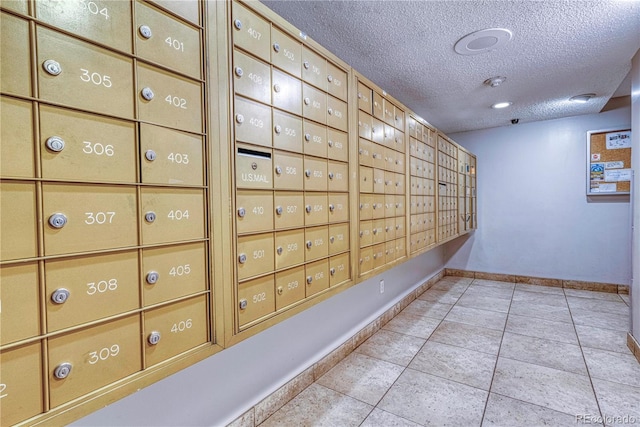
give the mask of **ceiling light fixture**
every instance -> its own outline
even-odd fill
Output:
[[[500,76],[496,76],[488,79],[483,82],[486,85],[492,87],[496,87],[500,85],[505,82],[507,78],[505,77]]]
[[[588,93],[586,94],[585,94],[574,96],[569,99],[569,101],[577,103],[585,103],[589,101],[591,99],[597,95],[593,93]]]
[[[510,30],[502,28],[491,28],[481,30],[468,34],[457,41],[454,47],[455,52],[461,55],[473,55],[488,52],[502,47],[512,39],[513,35]]]
[[[510,106],[511,104],[512,106],[512,102],[500,102],[492,105],[491,108],[496,109],[502,109]]]

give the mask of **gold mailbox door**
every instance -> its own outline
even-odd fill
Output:
[[[305,263],[305,233],[304,229],[295,229],[293,230],[275,232],[275,256],[276,270],[278,270],[300,264]]]
[[[302,45],[298,42],[273,26],[271,27],[271,40],[272,44],[271,55],[271,63],[275,66],[298,78],[301,78],[301,67]]]
[[[349,217],[349,202],[348,204],[349,197],[349,193],[329,193],[328,197],[329,205],[329,222],[332,223],[348,221]]]
[[[0,216],[2,220],[0,224],[0,259],[7,260],[35,257],[37,254],[36,227],[36,193],[35,184],[31,183],[12,181],[0,182]]]
[[[273,162],[274,164],[274,188],[282,190],[297,190],[302,191],[304,187],[304,164],[302,155],[298,154],[289,153],[277,150],[274,150]]]
[[[0,320],[0,341],[2,345],[39,335],[40,331],[40,297],[38,275],[38,267],[36,263],[26,263],[28,264],[7,265],[0,268],[0,281],[2,285]],[[30,313],[26,317],[25,313]]]
[[[302,82],[296,78],[275,69],[272,69],[272,102],[273,106],[297,115],[302,115]]]
[[[329,288],[330,284],[329,263],[329,259],[324,259],[307,264],[305,268],[306,278],[306,298],[320,292]]]
[[[267,273],[274,271],[275,260],[274,241],[274,237],[273,233],[263,233],[265,234],[250,235],[238,237],[237,250],[238,258],[237,256],[238,276],[239,280],[243,280],[255,276]]]
[[[328,198],[327,193],[315,193],[307,192],[305,195],[305,225],[308,226],[323,224],[327,224],[329,212],[328,205]]]
[[[345,254],[338,255],[331,257],[329,261],[330,273],[330,286],[332,287],[340,284],[350,279],[350,264],[349,253],[343,253]]]
[[[43,392],[41,347],[40,341],[0,352],[0,358],[2,362],[0,366],[0,378],[2,378],[0,386],[0,403],[1,407],[0,416],[0,424],[10,426],[40,413],[44,410],[42,396]]]
[[[275,300],[274,279],[273,275],[266,276],[238,284],[238,300],[239,302],[238,315],[240,327],[272,313],[275,311]]]
[[[0,96],[0,122],[5,124],[10,123],[13,125],[4,125],[0,127],[0,136],[2,143],[0,146],[0,167],[3,177],[34,177],[34,145],[32,105],[30,102],[20,100],[8,97]]]
[[[200,189],[184,189],[156,188],[146,187],[141,189],[141,208],[142,240],[144,244],[167,243],[206,238],[206,231],[204,213],[205,209],[204,192]]]
[[[300,192],[275,192],[274,198],[275,214],[275,228],[278,229],[298,227],[304,227],[305,213],[304,195]]]
[[[0,15],[0,73],[3,77],[0,81],[0,90],[4,93],[8,93],[26,96],[32,96],[31,81],[31,70],[29,26],[27,21],[3,12]],[[10,4],[18,2],[3,2],[3,6]]]
[[[310,261],[325,257],[329,254],[328,226],[319,226],[319,227],[307,228],[305,230],[305,258],[307,262]]]
[[[234,84],[233,88],[235,93],[266,104],[271,104],[271,70],[268,65],[253,58],[236,49],[233,52],[233,72]]]
[[[270,61],[270,27],[269,23],[248,9],[236,2],[232,2],[232,20],[231,24],[233,41],[234,45],[240,47],[245,50],[265,61]]]
[[[297,302],[305,298],[305,281],[306,279],[304,266],[299,266],[294,268],[276,273],[275,278],[276,296],[275,294],[276,306],[276,310],[279,310]]]
[[[302,119],[287,113],[274,109],[273,110],[273,144],[274,148],[279,149],[302,153],[303,149],[303,136]]]

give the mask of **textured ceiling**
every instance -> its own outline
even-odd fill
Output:
[[[631,87],[620,86],[630,70],[631,59],[640,46],[640,1],[567,1],[328,1],[263,1],[263,3],[435,126],[447,133],[509,125],[511,118],[519,118],[521,122],[543,120],[599,112],[613,94],[628,95]],[[497,27],[512,30],[513,38],[506,46],[484,54],[462,56],[455,53],[453,47],[457,40],[474,31]],[[596,98],[585,104],[570,103],[567,98],[584,93],[596,93]],[[483,85],[484,80],[497,75],[506,76],[508,80],[496,89]],[[489,106],[498,101],[511,101],[514,105],[502,110],[493,110]]]

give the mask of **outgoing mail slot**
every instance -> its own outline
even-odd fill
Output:
[[[109,384],[119,380],[142,369],[140,334],[140,315],[133,315],[124,318],[49,339],[48,343],[49,389],[51,406],[55,407]]]
[[[40,99],[60,103],[96,112],[129,118],[133,118],[133,75],[132,60],[118,54],[41,27],[37,27],[37,64]]]
[[[304,120],[303,127],[303,137],[304,153],[310,155],[321,157],[327,157],[328,150],[327,143],[327,130],[325,126],[321,126],[307,120]]]
[[[276,310],[279,310],[304,299],[305,295],[306,279],[304,266],[300,266],[291,269],[276,273],[275,278],[275,285],[276,291],[275,296],[276,306]]]
[[[302,49],[301,44],[273,26],[271,28],[271,63],[275,66],[289,73],[296,77],[301,78],[301,63]]]
[[[329,259],[324,259],[306,265],[305,267],[306,281],[305,279],[306,287],[306,298],[329,288],[330,284],[329,263]]]
[[[328,191],[341,191],[348,192],[349,188],[348,171],[348,164],[346,163],[332,161],[328,161]]]
[[[9,93],[26,96],[31,96],[32,92],[31,87],[31,71],[29,25],[27,21],[2,12],[0,15],[0,73],[3,77],[0,81],[0,90],[4,93]],[[14,2],[3,2],[3,7],[8,4],[16,3]]]
[[[392,240],[396,238],[396,219],[394,218],[386,218],[385,221],[385,240],[388,241]]]
[[[385,205],[384,207],[385,199],[386,195],[373,195],[372,200],[373,204],[372,205],[373,213],[372,217],[374,219],[385,218]]]
[[[361,82],[358,82],[358,91],[357,95],[358,99],[358,105],[359,109],[367,113],[368,114],[372,114],[372,90]]]
[[[384,126],[383,122],[375,118],[372,118],[372,128],[371,126],[372,141],[383,146],[384,142]]]
[[[239,97],[235,97],[235,113],[234,120],[236,141],[246,142],[269,147],[272,145],[272,133],[269,131],[272,127],[271,114],[271,108],[267,106]]]
[[[296,78],[275,69],[272,69],[272,104],[276,107],[298,115],[302,115],[302,84],[300,80]]]
[[[333,255],[339,253],[349,250],[349,223],[343,223],[339,224],[329,225],[329,255]]]
[[[208,288],[207,269],[207,259],[205,242],[143,249],[142,276],[144,305],[147,306],[203,291]]]
[[[277,229],[300,227],[304,227],[305,215],[306,215],[305,210],[304,197],[302,192],[275,192],[274,197],[275,227]]]
[[[395,195],[385,195],[384,198],[384,216],[387,217],[392,217],[396,216],[395,211],[396,210],[395,205]]]
[[[347,108],[347,104],[344,102],[332,97],[333,96],[327,96],[327,123],[328,125],[343,131],[348,131]]]
[[[138,115],[141,120],[195,133],[201,133],[203,128],[202,107],[202,92],[200,84],[172,73],[149,66],[138,62],[137,66],[138,78],[138,92],[137,97]]]
[[[332,129],[327,129],[328,149],[328,158],[345,162],[349,162],[348,149],[349,145],[348,138],[348,134],[343,132]]]
[[[329,62],[327,62],[327,71],[328,93],[344,101],[347,101],[347,73],[341,69]]]
[[[209,318],[207,310],[207,294],[197,297],[144,312],[145,359],[147,368],[162,361],[205,343],[209,340],[208,335],[208,328]],[[151,338],[152,334],[156,338]]]
[[[381,243],[372,247],[373,251],[372,258],[373,256],[373,265],[374,269],[382,267],[386,264],[385,247],[385,243]]]
[[[359,156],[359,164],[365,166],[373,166],[372,149],[372,144],[370,141],[360,137],[359,142],[359,146],[358,150]]]
[[[0,356],[2,363],[0,367],[0,378],[2,378],[1,401],[0,424],[4,426],[13,425],[43,412],[43,391],[41,342],[36,342],[7,350],[1,351]]]
[[[385,157],[384,155],[385,151],[385,147],[375,143],[371,143],[371,152],[372,164],[374,168],[380,169],[384,169],[386,165]]]
[[[359,175],[360,181],[360,192],[372,193],[374,188],[374,170],[368,167],[360,166],[360,171]]]
[[[369,220],[365,221],[360,221],[359,228],[359,245],[361,248],[372,244],[373,240],[373,222]]]
[[[238,284],[238,309],[237,309],[240,327],[272,313],[275,311],[275,293],[274,288],[275,284],[273,275],[267,276]]]
[[[303,117],[306,119],[310,119],[322,124],[326,124],[327,118],[327,94],[307,84],[303,84],[302,95],[302,107]]]
[[[303,150],[303,135],[302,120],[298,117],[273,109],[273,146],[278,149],[286,150],[301,153]]]
[[[145,59],[158,63],[195,78],[200,78],[201,72],[201,62],[200,31],[196,28],[185,24],[159,10],[136,1],[135,18],[136,22],[135,29],[136,39],[135,37],[136,54]]]
[[[45,255],[52,255],[133,246],[138,245],[136,189],[131,187],[102,185],[98,186],[54,184],[43,184],[44,242]]]
[[[305,233],[304,229],[295,229],[293,230],[276,232],[275,237],[275,266],[276,270],[279,270],[303,263],[305,262]]]
[[[38,275],[38,267],[36,263],[5,265],[0,270],[0,278],[2,285],[2,297],[3,305],[0,314],[0,341],[2,345],[39,335],[40,329],[40,299]]]
[[[244,188],[267,189],[272,188],[272,171],[273,171],[271,151],[257,151],[247,147],[243,146],[237,148],[236,165],[236,184],[237,188]]]
[[[328,205],[329,213],[329,222],[332,223],[346,221],[348,221],[349,217],[349,194],[345,193],[329,193],[328,197],[329,207]]]
[[[327,90],[328,83],[327,78],[327,61],[321,56],[310,50],[307,46],[303,46],[302,53],[302,77],[304,81],[309,83],[324,91]]]
[[[0,147],[0,169],[3,177],[34,177],[33,137],[32,110],[32,103],[8,97],[2,96],[0,99],[0,122],[6,124],[0,127],[0,136],[2,143]]]
[[[237,2],[232,2],[232,36],[234,44],[255,55],[266,62],[270,60],[270,24]]]
[[[333,256],[329,259],[330,287],[336,286],[350,279],[350,253],[344,253],[344,254]]]
[[[274,189],[303,190],[304,186],[304,164],[302,155],[283,152],[274,149],[273,165],[274,164]]]
[[[327,181],[327,161],[323,159],[318,159],[311,157],[305,156],[304,161],[304,169],[305,191],[327,191],[328,186]]]
[[[264,233],[266,234],[251,235],[238,237],[237,250],[238,279],[240,280],[266,273],[274,271],[274,238],[273,233]]]
[[[136,159],[135,128],[133,123],[114,119],[41,105],[40,114],[42,174],[43,178],[102,182],[126,182],[133,183],[137,182]]]
[[[384,218],[380,219],[374,219],[372,223],[372,241],[374,244],[384,242],[385,240],[385,219]]]
[[[359,275],[361,276],[367,273],[373,269],[373,247],[371,246],[364,249],[360,250],[360,256],[358,264],[359,264]]]
[[[306,262],[325,257],[329,254],[329,243],[328,226],[318,226],[320,227],[305,228],[305,258]]]
[[[52,332],[139,308],[138,263],[138,253],[134,251],[106,255],[77,258],[66,260],[45,260],[45,275],[46,281],[45,294],[48,332]]]
[[[273,192],[262,190],[238,190],[236,198],[236,215],[237,233],[241,234],[246,233],[272,230],[274,226],[274,211]]]
[[[179,189],[143,187],[141,190],[142,244],[149,244],[175,242],[196,239],[205,238],[205,224],[204,213],[205,207],[203,190],[197,189]]]
[[[1,220],[0,225],[0,260],[7,260],[35,257],[37,254],[36,227],[36,193],[35,184],[31,183],[10,181],[0,182],[0,216]]]
[[[373,171],[373,193],[384,194],[386,189],[390,184],[385,183],[385,170],[375,168]]]
[[[324,224],[328,223],[329,214],[328,201],[328,197],[326,193],[313,193],[307,192],[305,195],[305,226]]]
[[[266,104],[271,102],[271,68],[266,64],[254,59],[238,50],[233,50],[233,66],[234,90],[235,94],[239,94]]]
[[[372,117],[368,114],[362,111],[358,111],[358,133],[360,138],[365,138],[371,141],[372,137]]]
[[[51,0],[35,2],[37,19],[72,33],[129,53],[131,52],[131,2],[118,2],[99,0],[90,2],[82,1],[70,3]]]
[[[373,116],[377,119],[381,121],[385,121],[384,108],[383,104],[384,102],[382,96],[379,94],[374,90],[373,93]]]

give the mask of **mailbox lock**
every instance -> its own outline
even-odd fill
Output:
[[[273,50],[277,53],[279,53],[280,49],[279,43],[275,42],[273,44]]]
[[[238,77],[242,77],[243,75],[243,71],[241,67],[237,66],[236,68],[235,66],[235,73]]]
[[[239,217],[243,218],[244,217],[246,213],[245,209],[241,207],[242,208],[239,208],[237,212]]]
[[[283,250],[284,249],[280,246],[279,246],[276,251],[277,251],[277,254],[280,255],[282,254]]]
[[[335,208],[336,207],[332,204],[329,205],[329,209],[332,213],[333,212]]]
[[[145,153],[145,158],[149,161],[154,161],[156,158],[157,157],[155,151],[151,150],[147,150]]]
[[[336,271],[335,268],[331,268],[330,270],[330,274],[333,276],[334,276]]]
[[[150,211],[145,214],[145,221],[149,222],[147,223],[152,223],[155,221],[156,217],[156,216],[155,212]]]
[[[358,95],[357,95],[360,100],[362,97],[362,93],[360,92],[358,92]]]
[[[244,116],[241,114],[236,114],[236,122],[240,124],[242,124],[244,121]]]
[[[328,142],[328,146],[331,147],[333,146],[333,143],[330,139]]]
[[[145,25],[141,25],[139,28],[139,31],[142,36],[146,39],[148,39],[152,37],[152,32],[149,26]]]
[[[50,216],[48,221],[50,225],[54,228],[59,229],[63,228],[66,224],[67,222],[67,218],[64,214],[60,213],[55,213]]]
[[[149,101],[151,101],[154,97],[154,93],[151,88],[147,87],[144,87],[141,92],[142,97],[146,100]]]
[[[54,372],[54,376],[59,379],[63,379],[67,378],[71,371],[72,367],[73,366],[69,363],[62,363],[55,368]]]
[[[62,69],[60,65],[57,61],[51,59],[47,59],[49,60],[44,61],[43,66],[46,72],[53,76],[57,76],[62,73]]]
[[[379,229],[375,228],[373,230],[373,234],[376,235],[378,230]]]
[[[308,61],[304,61],[303,65],[305,69],[309,69],[310,67],[310,65]]]
[[[279,93],[281,89],[280,85],[278,84],[274,84],[273,88],[276,93]]]
[[[308,241],[306,242],[306,246],[309,250],[313,245],[313,243],[311,241]]]
[[[310,284],[314,281],[313,280],[312,276],[307,276],[307,280],[306,278],[307,284],[311,285]]]
[[[333,172],[329,172],[328,176],[330,180],[331,178],[331,181],[334,177],[334,173]]]
[[[309,105],[310,103],[310,99],[309,97],[305,97],[304,100],[303,99],[305,105]]]
[[[258,167],[257,163],[256,162],[252,162],[251,166],[252,170],[256,170]]]
[[[276,125],[274,128],[276,134],[280,134],[282,130],[281,126],[280,125]]]
[[[359,232],[360,237],[363,237],[364,232],[362,231]]]
[[[364,207],[365,206],[361,203],[360,202],[359,208],[361,211]]]
[[[307,132],[304,136],[304,137],[306,141],[310,141],[311,139],[311,135],[308,133]]]
[[[311,205],[306,205],[305,209],[307,213],[311,213],[312,209]]]
[[[330,108],[329,107],[327,111],[329,115],[332,115],[333,114],[333,110]]]
[[[359,154],[363,154],[364,151],[361,147],[359,150]]]
[[[279,286],[277,289],[277,291],[278,295],[282,295],[284,290],[282,286]]]
[[[331,243],[334,243],[335,239],[334,235],[333,237],[332,235],[329,240],[330,240]]]
[[[152,284],[152,285],[157,283],[159,279],[159,273],[155,271],[150,271],[146,276],[146,281],[148,284]]]
[[[242,264],[246,263],[247,259],[246,254],[243,253],[239,255],[238,258],[239,263]]]
[[[156,331],[152,331],[149,335],[147,341],[148,339],[149,344],[154,345],[155,345],[159,342],[161,338],[161,334],[160,333]]]
[[[46,141],[46,147],[50,150],[54,152],[61,152],[65,147],[65,142],[61,137],[57,136],[50,136]]]
[[[327,78],[328,82],[332,82],[333,81],[333,77],[330,75],[328,75]]]
[[[59,288],[54,291],[51,296],[51,300],[56,304],[63,304],[66,302],[70,295],[70,293],[67,289],[63,288]]]
[[[242,28],[242,24],[241,20],[237,19],[234,20],[234,25],[237,30],[240,30]]]
[[[278,215],[282,215],[283,211],[283,208],[281,206],[277,206],[275,210],[276,214]]]
[[[307,177],[311,177],[311,171],[307,169],[306,171],[305,169],[305,176]]]
[[[374,203],[373,206],[374,211],[377,207],[377,203]]]
[[[247,308],[248,303],[246,299],[241,299],[239,302],[239,306],[241,310],[243,310]]]
[[[281,173],[282,175],[282,168],[280,166],[276,166],[275,170],[276,174],[280,175]]]

